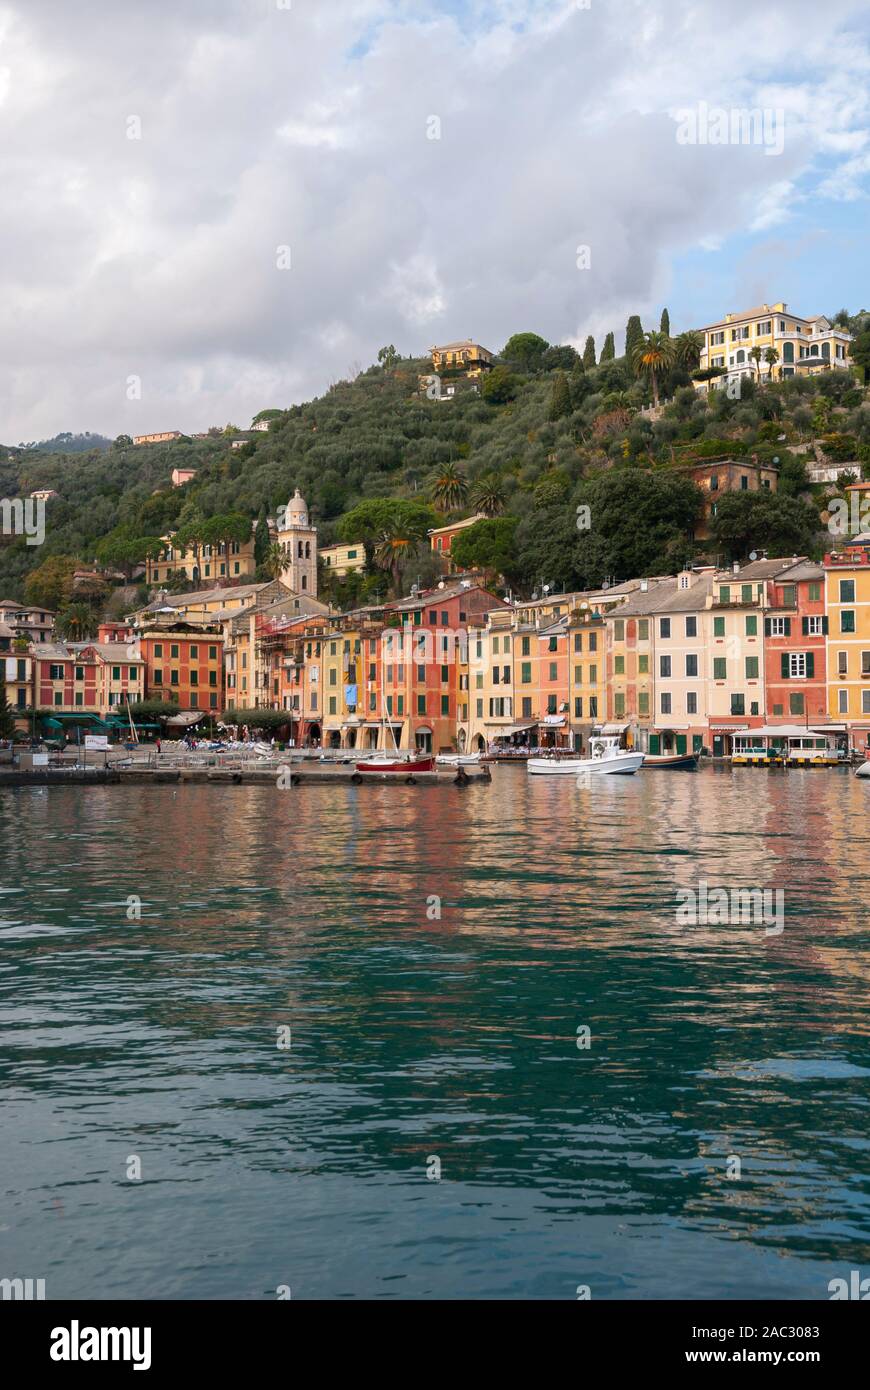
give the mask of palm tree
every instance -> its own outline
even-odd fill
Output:
[[[760,365],[762,360],[763,354],[761,347],[757,345],[749,350],[748,357],[754,361],[756,368],[756,380],[760,385]]]
[[[427,533],[425,521],[418,516],[408,515],[400,508],[392,522],[382,532],[375,545],[373,557],[376,565],[390,574],[394,591],[398,595],[400,591],[401,566],[404,559],[420,541],[424,539]]]
[[[58,617],[58,628],[62,637],[77,641],[85,640],[93,636],[96,624],[94,612],[88,604],[77,602],[69,605]]]
[[[273,580],[277,580],[286,564],[286,558],[282,546],[276,541],[270,544],[263,562],[263,566]]]
[[[480,478],[471,498],[471,504],[476,512],[481,513],[486,517],[491,518],[496,516],[503,511],[505,504],[505,494],[500,480],[493,474],[488,474]]]
[[[432,496],[434,504],[439,511],[446,512],[452,511],[462,506],[468,494],[469,485],[464,475],[459,472],[454,464],[450,462],[443,465],[432,489]]]
[[[704,345],[704,339],[701,333],[692,330],[680,333],[674,341],[675,359],[678,364],[688,370],[693,370],[698,368],[700,361],[700,355]]]
[[[642,341],[638,343],[633,352],[632,364],[636,373],[649,378],[652,390],[654,407],[658,408],[659,402],[658,385],[659,379],[674,363],[674,341],[660,332],[651,331],[644,334]]]
[[[780,355],[778,351],[775,347],[769,346],[764,350],[764,359],[768,366],[767,378],[769,383],[772,377],[772,372],[774,367],[779,360]]]

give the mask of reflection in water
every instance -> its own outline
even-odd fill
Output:
[[[0,1274],[46,1277],[49,1297],[271,1297],[282,1282],[298,1297],[571,1296],[578,1282],[591,1284],[593,1297],[827,1297],[827,1279],[868,1261],[866,871],[870,788],[841,773],[740,770],[599,779],[587,788],[499,766],[492,787],[106,788],[7,791],[0,800],[3,1121],[0,1143]],[[771,937],[755,925],[678,927],[676,892],[708,885],[784,889],[785,932]],[[141,1157],[143,1182],[126,1180],[129,1155]],[[441,1158],[442,1181],[426,1181],[428,1156]],[[292,1050],[275,1046],[278,1026],[292,1027]],[[142,898],[142,918],[127,920],[128,895]],[[740,1181],[726,1178],[728,1156],[740,1157]],[[426,917],[429,896],[441,898],[441,920]],[[593,1032],[588,1052],[575,1045],[582,1024]]]

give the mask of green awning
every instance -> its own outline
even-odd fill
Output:
[[[57,720],[53,718],[42,716],[41,721],[45,727],[63,731],[63,724]]]

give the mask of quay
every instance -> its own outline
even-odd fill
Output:
[[[236,785],[277,786],[280,776],[291,786],[314,784],[341,784],[359,786],[388,783],[419,786],[452,785],[463,787],[473,783],[491,784],[490,768],[484,766],[438,767],[429,772],[397,773],[359,773],[353,763],[320,763],[307,760],[261,763],[241,759],[232,765],[216,764],[214,760],[198,763],[174,760],[158,766],[153,759],[148,762],[119,763],[100,768],[42,767],[31,770],[0,768],[0,788],[9,787],[122,784],[180,785]]]

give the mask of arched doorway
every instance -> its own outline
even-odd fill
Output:
[[[346,747],[350,749],[355,749],[357,741],[357,733],[356,729],[351,729],[347,731],[346,740]]]
[[[426,726],[420,726],[415,732],[415,745],[418,752],[422,752],[428,754],[432,753],[432,729]]]
[[[486,742],[482,734],[478,734],[476,737],[476,751],[482,754],[486,752]]]
[[[331,730],[328,734],[328,746],[332,749],[339,749],[341,745],[341,735],[339,730]]]
[[[371,728],[366,731],[366,745],[368,749],[373,750],[377,749],[378,743],[378,729],[374,728]]]
[[[794,363],[794,344],[790,342],[785,342],[783,345],[783,362],[788,363]]]
[[[465,728],[461,728],[458,730],[457,739],[458,750],[461,754],[465,751],[467,740],[467,734]]]
[[[316,747],[320,745],[321,737],[321,730],[319,724],[314,723],[309,726],[306,742],[308,747]]]

